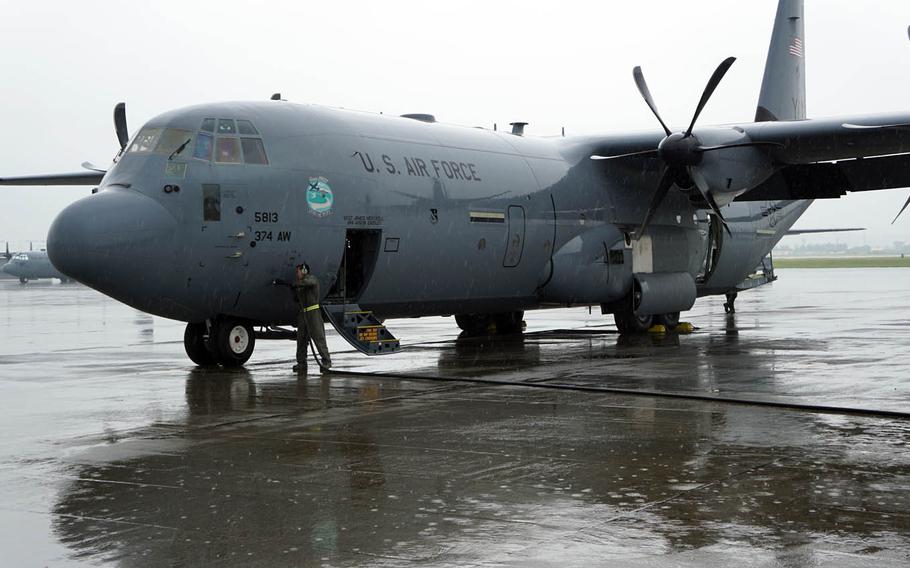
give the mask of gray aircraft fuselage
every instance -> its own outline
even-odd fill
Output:
[[[7,263],[0,267],[0,271],[13,277],[18,278],[22,281],[53,278],[60,279],[64,281],[69,279],[54,267],[45,251],[28,251],[13,254]]]
[[[292,280],[294,264],[306,261],[320,281],[323,294],[339,294],[382,317],[501,312],[555,306],[608,304],[628,294],[634,273],[689,273],[698,284],[699,295],[727,293],[746,277],[808,207],[810,201],[736,202],[722,208],[732,234],[712,228],[712,217],[682,191],[672,191],[640,241],[628,238],[644,217],[648,199],[641,189],[655,186],[660,171],[644,165],[649,158],[596,162],[588,158],[609,139],[602,137],[528,138],[507,133],[276,101],[203,105],[166,113],[148,122],[103,179],[98,192],[69,206],[56,218],[47,240],[52,259],[62,272],[140,310],[168,318],[196,322],[227,315],[266,325],[294,322],[296,307],[288,290],[271,284],[275,278]],[[346,258],[363,276],[351,286],[338,280],[347,242],[355,250]],[[221,134],[207,119],[249,120],[256,135],[239,135],[239,123],[225,121]],[[156,133],[175,141],[156,153],[141,137]],[[243,143],[244,155],[259,163],[225,163]],[[655,147],[664,135],[656,132],[631,136]],[[191,141],[180,153],[169,155],[185,138]]]

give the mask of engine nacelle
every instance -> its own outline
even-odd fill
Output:
[[[763,183],[775,173],[777,169],[767,147],[757,146],[734,146],[718,149],[703,151],[699,165],[688,168],[690,176],[702,192],[709,192],[720,207],[731,202],[738,196]],[[751,143],[749,137],[744,133],[732,128],[699,131],[697,135],[702,148],[707,148]]]
[[[690,273],[686,272],[672,273],[634,274],[634,290],[633,294],[635,311],[639,314],[644,315],[666,314],[690,310],[694,304],[697,297],[697,291],[694,279]]]

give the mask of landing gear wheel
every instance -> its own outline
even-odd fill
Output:
[[[738,295],[735,291],[734,293],[726,293],[726,301],[723,305],[726,314],[735,314],[736,311],[735,306],[735,301]]]
[[[654,316],[654,324],[658,324],[663,325],[669,330],[675,329],[680,321],[680,312],[676,312],[668,314],[663,314]]]
[[[515,311],[493,314],[459,314],[454,316],[458,327],[467,333],[473,335],[479,335],[489,333],[491,324],[495,326],[496,333],[506,334],[521,332],[524,313],[523,311]]]
[[[486,314],[457,314],[455,318],[456,323],[460,329],[469,334],[474,335],[485,333],[491,322],[491,317]]]
[[[654,321],[654,317],[650,315],[642,315],[630,311],[616,312],[613,314],[615,323],[620,334],[639,334],[647,332],[652,326]]]
[[[255,335],[252,326],[245,322],[234,318],[225,318],[217,321],[214,326],[212,336],[210,340],[219,363],[227,367],[239,367],[248,361],[253,352],[255,345]]]
[[[202,367],[213,366],[217,364],[217,359],[215,355],[208,347],[205,335],[207,331],[205,323],[188,323],[185,330],[184,337],[184,344],[185,350],[189,358],[196,364]]]
[[[21,284],[25,284],[29,281],[28,278],[22,277],[21,278],[20,276],[19,281]]]
[[[497,332],[505,334],[516,333],[520,333],[522,330],[522,325],[524,313],[523,311],[513,311],[515,312],[510,312],[495,314],[492,317],[493,322],[496,326]]]
[[[619,303],[618,307],[613,313],[615,323],[620,334],[639,334],[647,332],[654,323],[654,316],[638,314],[635,309],[640,292],[634,290]]]

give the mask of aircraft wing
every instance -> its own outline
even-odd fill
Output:
[[[765,182],[738,197],[736,201],[755,201],[785,199],[819,199],[836,198],[850,192],[910,187],[910,114],[898,114],[847,118],[755,123],[739,126],[753,143],[767,145],[769,153],[777,164],[784,164],[777,173]]]
[[[11,186],[40,186],[61,185],[65,186],[82,185],[98,185],[106,172],[100,171],[84,171],[82,172],[27,176],[5,177],[0,177],[0,186],[4,185]]]

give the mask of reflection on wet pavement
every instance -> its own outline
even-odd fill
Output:
[[[367,360],[330,338],[340,370],[534,383],[529,386],[339,375],[294,378],[292,343],[262,343],[245,371],[196,370],[182,355],[181,324],[142,315],[78,286],[21,287],[0,281],[0,376],[5,402],[0,422],[0,536],[9,565],[235,566],[565,565],[682,566],[903,566],[910,562],[910,421],[605,393],[539,389],[557,383],[909,411],[910,270],[868,271],[784,271],[775,286],[740,296],[737,316],[725,316],[719,300],[702,299],[688,319],[702,329],[689,336],[620,338],[606,319],[583,308],[529,314],[527,334],[484,339],[459,336],[451,319],[435,318],[388,323],[410,346],[400,354]]]

